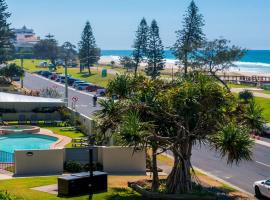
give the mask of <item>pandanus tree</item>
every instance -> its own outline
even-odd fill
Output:
[[[167,193],[186,193],[192,190],[193,181],[191,172],[193,168],[191,161],[193,145],[206,143],[214,150],[218,151],[222,157],[226,157],[229,164],[251,159],[251,150],[253,142],[248,136],[249,132],[245,124],[244,118],[239,118],[238,108],[238,102],[235,97],[231,94],[213,78],[197,73],[187,74],[175,82],[168,82],[157,79],[153,80],[142,78],[138,81],[138,77],[134,78],[131,92],[125,93],[117,101],[108,100],[110,107],[105,102],[103,108],[97,115],[97,127],[104,133],[109,129],[115,134],[119,134],[125,145],[140,147],[144,148],[148,147],[152,149],[152,165],[153,175],[152,190],[157,192],[159,185],[156,157],[159,151],[166,150],[171,151],[174,157],[174,164],[172,170],[167,179],[166,186]],[[117,78],[109,85],[109,91],[118,92],[111,87],[116,87]],[[122,78],[128,78],[124,74]]]
[[[168,146],[174,157],[174,165],[172,170],[167,179],[167,184],[166,188],[169,193],[184,193],[192,190],[192,183],[191,170],[193,169],[191,161],[192,149],[195,144],[207,143],[215,149],[220,152],[222,157],[227,157],[228,163],[238,162],[242,160],[251,160],[251,153],[252,141],[248,136],[248,129],[244,129],[235,123],[235,118],[239,116],[235,110],[237,102],[235,98],[229,93],[212,78],[199,74],[193,74],[187,76],[178,82],[176,87],[171,88],[161,95],[161,105],[163,113],[163,132],[162,136],[157,138]],[[230,123],[233,131],[224,131],[225,125]],[[236,136],[240,138],[239,140],[233,140],[230,138],[236,138]],[[225,143],[227,145],[221,145]]]

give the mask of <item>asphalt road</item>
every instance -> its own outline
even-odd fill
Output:
[[[75,105],[76,111],[77,111],[87,116],[91,116],[96,110],[100,109],[100,107],[97,103],[97,107],[93,107],[93,93],[75,90],[74,88],[70,87],[69,86],[68,94],[69,98],[68,103],[69,101],[69,107],[72,107],[72,98],[74,97],[78,97],[78,100]],[[48,87],[51,88],[55,88],[64,97],[65,87],[65,85],[45,78],[37,75],[35,74],[26,73],[25,75],[24,82],[24,87],[25,87],[32,90],[38,90],[43,89]]]
[[[254,181],[270,178],[270,148],[259,144],[256,144],[253,150],[253,161],[247,161],[239,163],[239,165],[227,165],[226,160],[219,157],[218,153],[216,153],[205,146],[195,146],[193,151],[192,160],[193,165],[218,177],[225,180],[230,183],[242,189],[254,194],[252,186]],[[93,94],[85,92],[78,91],[72,88],[69,88],[69,106],[71,106],[71,100],[73,96],[77,96],[79,99],[76,106],[76,110],[84,115],[91,116],[93,112],[100,108],[100,106],[94,107],[92,105],[92,98]],[[24,86],[30,89],[36,90],[48,87],[55,87],[60,93],[64,94],[64,85],[55,82],[33,74],[26,73],[24,81]],[[265,139],[269,141],[269,139]]]
[[[270,148],[259,144],[255,144],[253,151],[253,161],[245,161],[241,162],[237,165],[227,165],[226,160],[220,158],[219,154],[210,149],[206,146],[194,146],[192,154],[192,164],[197,167],[234,185],[242,189],[251,193],[254,193],[252,185],[256,181],[270,178]]]

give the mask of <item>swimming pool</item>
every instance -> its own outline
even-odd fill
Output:
[[[18,134],[9,134],[1,136],[0,137],[0,151],[2,151],[10,153],[14,153],[15,150],[34,150],[45,149],[49,149],[52,144],[58,140],[58,138],[50,136],[45,135],[33,134],[22,133]]]

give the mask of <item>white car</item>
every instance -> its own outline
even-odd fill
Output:
[[[256,181],[253,185],[255,192],[256,197],[259,197],[263,196],[269,198],[270,198],[270,179],[266,180]]]
[[[267,135],[270,135],[270,123],[267,123],[263,125],[263,133]]]

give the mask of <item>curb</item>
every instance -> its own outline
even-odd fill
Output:
[[[195,169],[201,173],[206,175],[214,179],[231,187],[231,188],[235,188],[234,189],[246,194],[252,197],[254,197],[254,194],[251,193],[236,186],[216,176],[199,168],[198,167],[194,167],[194,169]],[[164,153],[162,154],[172,159],[174,159],[173,156],[170,155],[166,153]]]

